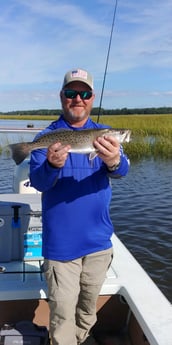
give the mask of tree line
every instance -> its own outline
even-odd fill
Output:
[[[161,107],[155,108],[157,107],[145,108],[131,108],[111,109],[105,109],[103,108],[99,109],[98,107],[94,107],[91,112],[91,115],[98,115],[99,113],[102,115],[119,115],[148,114],[172,114],[172,107]],[[52,116],[56,115],[58,116],[62,113],[62,109],[40,109],[38,110],[26,110],[18,111],[0,112],[0,115],[31,115]]]

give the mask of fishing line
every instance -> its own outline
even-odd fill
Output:
[[[116,16],[118,1],[119,0],[115,0],[115,5],[114,10],[112,23],[110,37],[108,49],[106,61],[104,75],[101,94],[100,101],[100,103],[98,113],[97,122],[98,124],[99,120],[101,112],[103,96],[105,84],[106,77],[108,65],[110,52],[112,40],[113,32]]]

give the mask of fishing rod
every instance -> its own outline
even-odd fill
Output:
[[[114,10],[112,23],[110,36],[108,49],[107,54],[105,68],[103,81],[101,95],[100,99],[100,103],[98,113],[97,122],[98,124],[99,120],[101,112],[103,96],[105,84],[106,77],[108,65],[110,52],[112,40],[113,33],[114,27],[116,16],[118,1],[119,0],[115,0],[115,3]]]

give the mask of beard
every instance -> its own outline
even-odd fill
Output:
[[[88,118],[88,115],[86,111],[84,110],[79,114],[78,115],[75,111],[69,110],[66,112],[64,112],[64,117],[68,122],[72,124],[72,123],[83,121],[83,120]]]

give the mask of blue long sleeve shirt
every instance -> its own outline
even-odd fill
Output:
[[[109,175],[113,178],[127,175],[129,164],[128,160],[125,155],[121,145],[121,163],[119,168],[112,173],[109,173],[107,167],[101,159],[97,157],[90,163],[89,157],[85,154],[69,153],[68,157],[63,168],[55,168],[50,165],[46,157],[47,149],[34,150],[31,155],[30,168],[30,175],[31,185],[42,192],[42,210],[43,232],[43,255],[46,259],[65,261],[71,260],[99,251],[107,249],[111,247],[111,237],[114,230],[109,213],[109,209],[111,198],[111,188]],[[92,128],[103,128],[107,126],[95,123],[89,118],[82,128],[72,128],[61,116],[58,120],[51,123],[41,134],[60,128],[65,128],[77,130]]]

